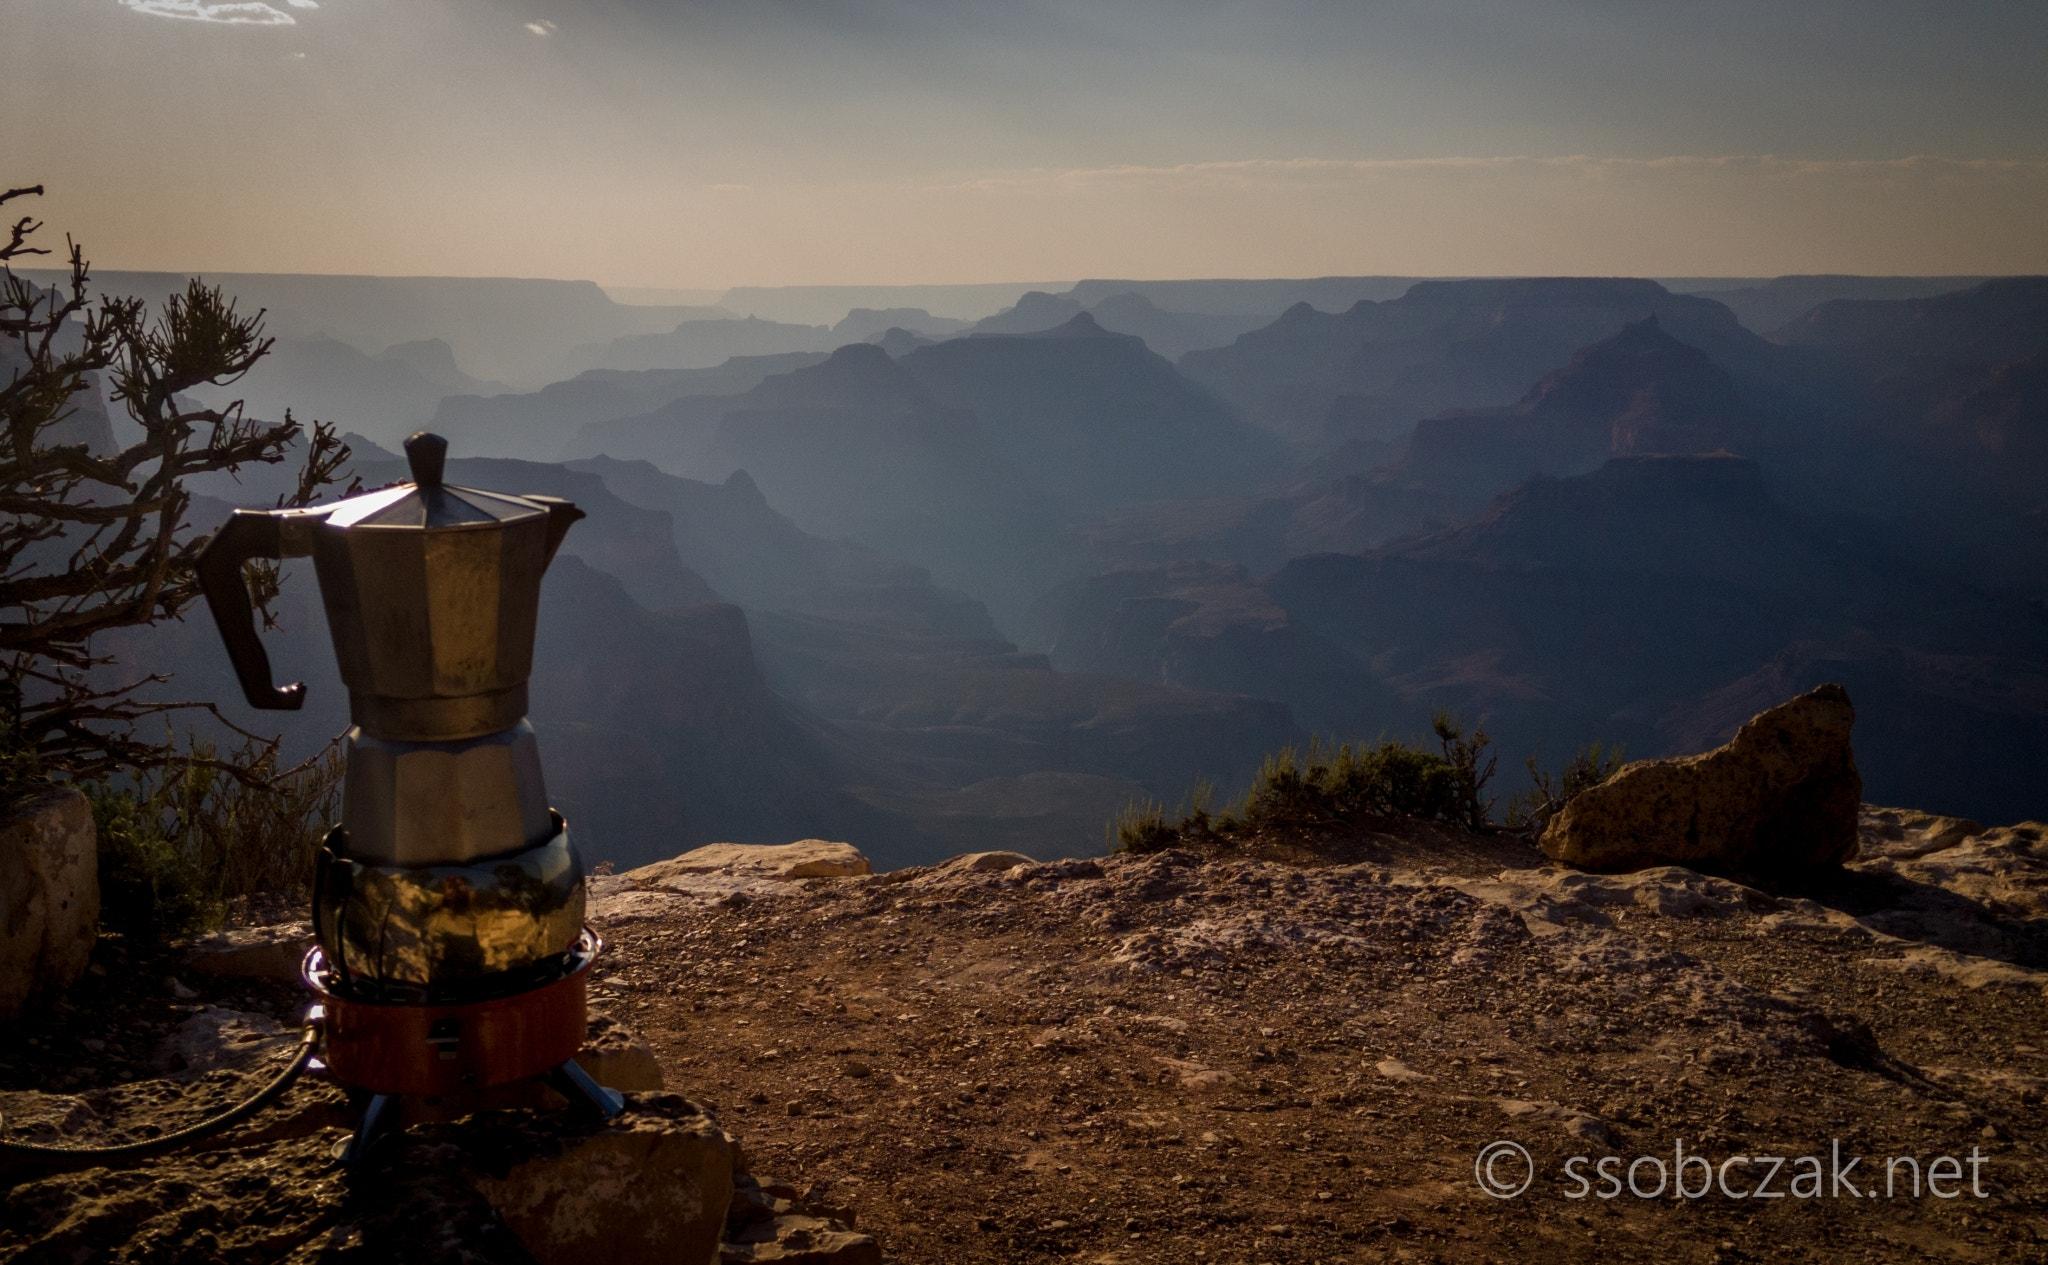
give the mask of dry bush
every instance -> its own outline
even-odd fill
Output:
[[[1154,852],[1183,843],[1216,843],[1257,836],[1303,836],[1333,830],[1364,818],[1397,816],[1451,822],[1476,831],[1489,830],[1492,801],[1484,792],[1496,766],[1483,728],[1468,733],[1460,720],[1440,710],[1431,723],[1440,749],[1383,739],[1375,744],[1349,743],[1331,748],[1316,740],[1304,755],[1290,747],[1266,758],[1246,796],[1218,815],[1210,812],[1211,787],[1199,785],[1170,822],[1162,804],[1148,800],[1130,805],[1108,826],[1116,847],[1129,852]]]
[[[1556,777],[1540,769],[1537,756],[1532,754],[1527,763],[1532,783],[1532,789],[1511,799],[1507,815],[1508,828],[1525,831],[1533,838],[1540,837],[1554,817],[1580,792],[1605,783],[1623,766],[1624,749],[1618,744],[1610,747],[1598,740],[1580,748]]]

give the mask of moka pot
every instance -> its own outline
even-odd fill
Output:
[[[412,481],[297,511],[236,511],[200,554],[198,575],[249,704],[262,709],[297,709],[305,700],[303,684],[277,686],[257,632],[242,566],[252,558],[312,557],[351,715],[342,823],[322,852],[315,931],[340,980],[361,992],[411,991],[443,996],[478,987],[504,986],[568,952],[582,929],[583,876],[561,819],[548,808],[534,732],[525,715],[542,576],[580,509],[556,497],[511,495],[443,483],[446,441],[422,432],[405,443]]]

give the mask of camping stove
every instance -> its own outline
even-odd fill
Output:
[[[585,984],[602,942],[584,925],[585,877],[564,819],[547,805],[534,729],[525,716],[541,578],[580,509],[556,497],[511,495],[443,484],[446,441],[423,432],[405,442],[413,480],[308,510],[236,511],[199,556],[199,577],[249,703],[261,709],[298,709],[304,685],[276,686],[256,628],[242,568],[250,559],[312,556],[351,714],[341,823],[325,837],[315,868],[313,921],[317,944],[305,957],[301,976],[325,1011],[325,1070],[359,1099],[364,1115],[343,1159],[353,1159],[391,1119],[398,1095],[431,1096],[545,1077],[571,1099],[611,1116],[622,1108],[620,1096],[595,1084],[572,1060],[587,1032]]]

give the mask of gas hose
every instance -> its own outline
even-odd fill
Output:
[[[304,1026],[297,1051],[291,1062],[251,1097],[221,1113],[174,1132],[136,1142],[105,1147],[64,1147],[0,1140],[0,1158],[12,1158],[61,1165],[115,1165],[145,1159],[210,1137],[257,1113],[284,1093],[303,1073],[315,1055],[324,1025],[324,1016],[317,1006]],[[4,1116],[0,1116],[0,1130],[5,1130]]]

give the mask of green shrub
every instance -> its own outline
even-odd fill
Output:
[[[1214,797],[1213,785],[1203,780],[1192,788],[1175,814],[1174,823],[1169,824],[1164,804],[1150,799],[1132,801],[1107,824],[1106,834],[1110,849],[1141,853],[1161,851],[1180,842],[1184,835],[1197,836],[1213,833],[1209,809]]]
[[[92,805],[98,838],[103,927],[146,947],[219,923],[235,899],[257,896],[297,899],[308,894],[316,846],[338,811],[343,757],[335,746],[298,768],[276,772],[274,748],[251,747],[221,761],[209,744],[194,743],[185,756],[126,784],[88,783],[81,786]],[[233,776],[229,769],[244,769],[246,778]]]
[[[218,921],[221,906],[210,898],[204,873],[177,836],[167,829],[153,796],[94,782],[81,787],[90,802],[96,829],[102,929],[121,933],[131,944],[148,948]]]
[[[1462,722],[1440,710],[1431,722],[1439,750],[1383,739],[1376,744],[1348,743],[1333,748],[1314,740],[1305,754],[1288,747],[1266,759],[1243,799],[1214,817],[1209,811],[1210,787],[1199,785],[1171,823],[1160,803],[1145,801],[1131,804],[1109,824],[1116,848],[1133,853],[1154,852],[1185,842],[1209,842],[1266,835],[1309,835],[1330,831],[1362,818],[1396,816],[1451,822],[1473,830],[1489,830],[1493,801],[1484,792],[1498,762],[1486,752],[1490,742],[1482,728],[1467,734]]]

